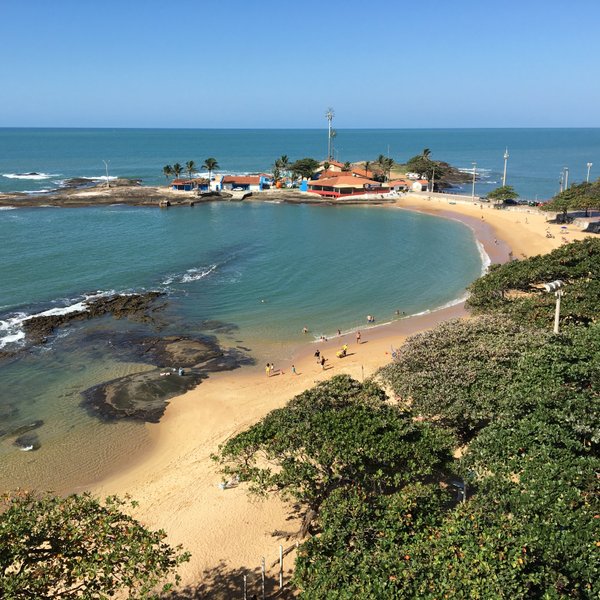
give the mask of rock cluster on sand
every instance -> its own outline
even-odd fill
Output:
[[[82,405],[93,415],[105,421],[111,421],[124,418],[157,423],[164,412],[169,399],[182,394],[194,387],[211,372],[231,370],[251,361],[246,355],[234,350],[223,351],[213,339],[178,336],[169,336],[164,338],[147,338],[132,340],[120,348],[128,354],[135,352],[135,359],[159,366],[154,370],[121,377],[89,388],[82,393],[84,398]]]

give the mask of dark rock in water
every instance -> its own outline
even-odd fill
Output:
[[[186,373],[181,377],[175,369],[166,371],[158,369],[150,372],[135,374],[116,379],[90,388],[82,393],[84,397],[82,404],[90,413],[104,421],[113,421],[122,418],[157,423],[163,414],[169,399],[175,396],[180,395],[196,386],[207,375],[199,373]]]
[[[209,360],[217,358],[224,354],[216,343],[206,340],[177,336],[169,336],[164,338],[146,338],[138,342],[138,349],[142,354],[143,360],[156,365],[179,367],[190,367],[202,364]]]
[[[201,326],[203,330],[210,331],[217,333],[225,334],[229,334],[239,330],[239,326],[231,323],[228,323],[216,320],[207,320],[202,322]]]
[[[27,341],[31,344],[41,344],[46,342],[48,338],[56,328],[80,320],[87,320],[104,315],[110,314],[119,319],[124,317],[133,318],[139,321],[151,321],[152,317],[147,313],[151,309],[156,310],[163,307],[151,307],[157,298],[164,295],[160,292],[148,292],[143,294],[121,295],[101,297],[86,302],[87,310],[55,315],[35,316],[23,321],[23,328],[26,334]]]
[[[26,433],[15,440],[13,444],[21,450],[24,451],[31,451],[38,450],[41,446],[37,433]]]
[[[93,187],[97,184],[96,181],[92,180],[88,178],[70,178],[63,181],[61,187],[66,189],[83,188]]]
[[[88,333],[88,341],[98,349],[98,357],[102,356],[108,346],[112,355],[119,360],[126,362],[141,362],[160,367],[188,367],[200,365],[222,354],[222,350],[213,336],[203,335],[188,336],[172,335],[163,337],[155,336],[149,336],[145,331],[132,331],[120,332],[100,330]]]
[[[44,420],[36,420],[27,424],[10,429],[2,431],[0,431],[0,437],[4,437],[21,436],[27,433],[39,428],[44,424]]]

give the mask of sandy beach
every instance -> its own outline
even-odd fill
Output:
[[[409,335],[432,327],[440,321],[465,315],[464,305],[460,303],[437,311],[395,321],[387,325],[361,330],[362,343],[358,344],[354,333],[317,343],[306,343],[297,351],[292,360],[281,364],[273,357],[277,371],[270,377],[266,376],[263,365],[212,375],[197,388],[171,401],[160,424],[146,424],[152,441],[151,448],[134,466],[98,484],[92,491],[97,494],[129,494],[140,503],[135,516],[150,527],[166,529],[171,544],[181,544],[192,553],[192,560],[180,570],[184,585],[193,586],[220,576],[226,571],[256,570],[264,556],[268,565],[277,560],[280,543],[289,546],[293,541],[282,541],[271,535],[274,530],[295,531],[296,523],[289,519],[293,509],[276,498],[261,500],[250,498],[243,485],[226,489],[220,487],[221,478],[211,457],[221,443],[320,380],[345,372],[360,380],[371,375],[390,360],[393,349],[398,348]],[[414,210],[462,221],[471,227],[493,263],[530,256],[550,251],[565,241],[584,238],[585,234],[573,226],[561,230],[559,225],[547,223],[545,215],[533,209],[495,210],[490,204],[465,202],[410,194],[398,200],[394,206],[374,210]],[[317,347],[328,360],[324,371],[313,355]],[[349,355],[341,360],[334,355],[343,343],[349,344]],[[547,227],[555,237],[546,237]],[[293,565],[291,556],[286,566]],[[297,374],[291,373],[293,363]]]

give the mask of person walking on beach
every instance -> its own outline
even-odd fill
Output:
[[[362,332],[358,331],[356,333],[356,338],[357,344],[361,344],[361,333]]]
[[[270,377],[271,373],[271,367],[270,363],[267,363],[265,370],[267,377]]]
[[[292,364],[291,368],[292,372],[292,374],[297,375],[297,374],[296,370],[295,365]]]
[[[316,359],[317,364],[320,364],[320,353],[319,349],[317,349],[314,354],[314,356]]]
[[[321,356],[320,363],[323,371],[324,369],[325,371],[325,364],[326,360],[324,356]]]

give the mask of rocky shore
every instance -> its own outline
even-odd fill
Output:
[[[123,204],[141,206],[188,206],[206,202],[222,200],[236,200],[234,193],[220,192],[199,194],[195,191],[176,191],[166,186],[143,186],[140,180],[118,179],[110,182],[109,188],[105,183],[94,183],[87,180],[71,180],[63,187],[54,191],[35,194],[29,194],[17,192],[7,193],[0,193],[0,207],[69,207],[102,206],[114,204]],[[267,200],[286,200],[290,199],[310,201],[312,196],[294,190],[272,190],[265,193],[255,193],[251,196]]]
[[[110,188],[104,183],[91,183],[87,180],[72,180],[64,187],[54,191],[37,194],[14,193],[0,193],[0,207],[72,207],[105,206],[116,204],[123,204],[137,206],[187,206],[214,201],[238,201],[248,198],[254,201],[319,204],[326,205],[376,204],[391,203],[394,199],[382,199],[378,193],[374,198],[346,199],[335,201],[321,197],[313,193],[300,192],[296,189],[274,189],[257,192],[238,193],[225,191],[199,194],[195,191],[176,191],[166,186],[144,186],[139,180],[119,179],[110,182]]]

